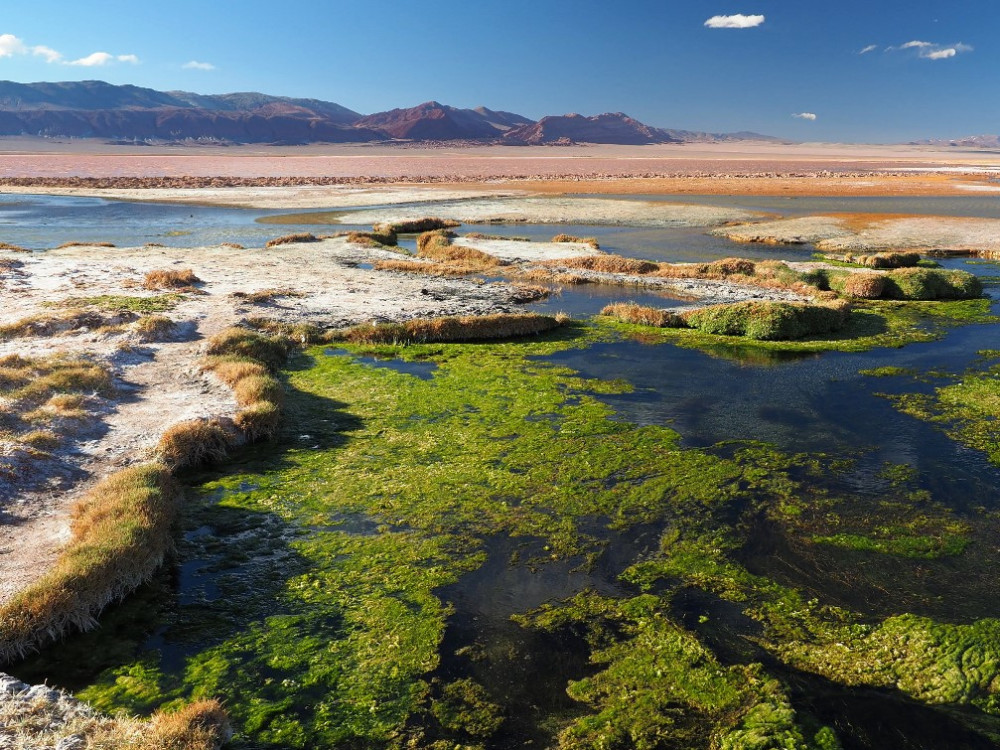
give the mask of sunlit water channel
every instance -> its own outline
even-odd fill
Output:
[[[860,371],[886,366],[960,373],[982,349],[1000,349],[1000,325],[975,325],[955,329],[939,341],[859,354],[828,353],[804,356],[749,357],[623,340],[563,351],[544,360],[599,380],[626,379],[632,392],[600,396],[624,423],[672,427],[686,446],[707,448],[729,441],[761,441],[787,453],[804,452],[856,458],[851,470],[829,479],[831,489],[874,498],[885,488],[879,472],[887,463],[913,467],[923,488],[961,516],[975,508],[1000,509],[1000,473],[981,453],[964,448],[933,427],[897,412],[882,394],[915,387],[909,378],[873,378]],[[615,597],[627,589],[617,578],[622,569],[656,546],[661,528],[653,523],[613,535],[593,567],[585,570],[568,561],[535,568],[510,564],[512,542],[504,537],[488,539],[486,563],[437,594],[454,608],[441,650],[440,677],[473,672],[508,709],[508,727],[488,748],[536,747],[551,737],[544,727],[550,716],[575,709],[562,688],[589,671],[582,646],[527,631],[510,621],[511,615],[590,589]],[[0,240],[41,250],[68,241],[109,241],[122,246],[156,242],[179,246],[233,242],[254,246],[279,233],[310,230],[309,225],[273,227],[254,223],[261,211],[22,196],[0,196]],[[1000,615],[994,584],[968,579],[969,570],[939,571],[918,585],[886,593],[878,588],[880,558],[822,551],[808,558],[762,533],[740,553],[747,569],[876,619],[908,611],[957,623]],[[154,661],[166,672],[180,673],[204,644],[184,637],[198,617],[211,618],[226,586],[250,573],[219,568],[219,559],[185,558],[183,554],[143,595],[168,598],[152,623],[143,622],[141,636],[123,637],[121,618],[99,641],[106,654],[84,666],[60,663],[60,649],[50,658],[22,665],[18,676],[79,689],[92,681],[99,670],[137,658]],[[994,744],[934,710],[875,691],[842,688],[817,678],[774,667],[792,687],[794,703],[839,729],[844,748],[990,747]],[[811,248],[734,245],[696,229],[645,229],[617,227],[517,225],[468,229],[544,240],[559,232],[597,237],[603,249],[635,257],[666,261],[705,261],[726,256],[810,258]],[[1000,216],[998,201],[978,196],[965,199],[849,199],[683,198],[783,213],[859,210],[965,216]],[[726,659],[744,659],[743,629],[750,627],[730,604],[694,592],[674,603],[678,618]],[[579,317],[593,314],[610,301],[677,304],[654,293],[586,286],[535,306],[539,310],[567,310]],[[485,639],[494,648],[473,665],[446,656]],[[319,418],[309,425],[310,434],[285,434],[290,446],[325,440]],[[421,380],[435,377],[435,365],[407,363],[397,369]],[[946,265],[992,277],[997,267],[951,259]],[[267,465],[267,446],[255,448],[240,460],[240,467]],[[371,519],[341,519],[359,535],[376,533]],[[204,527],[185,528],[186,540],[196,540]],[[247,527],[234,520],[231,534],[243,534]],[[245,747],[257,747],[252,736],[241,739]],[[370,358],[365,364],[382,368],[386,363]]]

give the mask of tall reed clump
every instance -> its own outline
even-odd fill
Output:
[[[25,655],[75,629],[86,630],[96,626],[96,615],[110,603],[125,596],[147,580],[161,563],[171,544],[171,526],[179,504],[180,490],[169,469],[162,463],[150,463],[121,470],[99,482],[75,507],[71,528],[72,536],[51,570],[31,585],[0,606],[0,660],[7,662]]]
[[[814,304],[760,301],[753,301],[711,306],[684,313],[683,318],[688,326],[706,333],[731,336],[742,336],[749,339],[766,341],[795,339],[837,331],[847,324],[851,309],[849,303],[841,299],[829,302]]]
[[[362,324],[342,332],[339,338],[355,343],[375,344],[388,343],[392,344],[467,341],[510,338],[538,334],[566,324],[571,320],[565,315],[548,316],[533,314],[497,314],[478,316],[445,317],[425,320],[419,319],[396,324]]]

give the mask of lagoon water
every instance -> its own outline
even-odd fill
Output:
[[[785,453],[803,452],[854,459],[852,469],[830,479],[830,490],[875,502],[887,483],[881,472],[888,463],[914,469],[922,489],[963,518],[1000,511],[1000,471],[980,453],[960,446],[936,427],[897,412],[883,394],[932,388],[902,376],[876,378],[861,371],[886,366],[957,373],[969,366],[983,349],[1000,350],[1000,325],[973,325],[954,329],[939,341],[857,354],[832,353],[767,357],[702,351],[623,340],[570,349],[544,359],[594,379],[626,379],[632,392],[600,396],[624,423],[668,426],[679,433],[683,445],[708,449],[730,441],[766,443]],[[621,589],[616,574],[656,544],[660,530],[655,525],[612,537],[594,569],[586,573],[560,562],[537,570],[512,564],[506,538],[490,540],[486,565],[438,593],[455,609],[440,653],[450,653],[485,635],[504,656],[485,658],[475,667],[479,680],[497,685],[493,698],[504,698],[512,710],[525,712],[490,749],[515,748],[544,740],[547,717],[574,707],[561,690],[568,678],[587,671],[582,653],[527,633],[508,619],[512,613],[591,589],[613,596]],[[275,234],[311,230],[308,225],[275,227],[255,223],[255,219],[272,212],[27,196],[0,196],[0,240],[40,250],[68,241],[109,241],[121,246],[155,242],[180,246],[234,242],[256,247]],[[990,570],[938,569],[923,582],[886,592],[878,588],[878,570],[854,571],[858,559],[827,551],[808,557],[783,547],[762,528],[739,560],[750,570],[875,619],[908,611],[955,623],[1000,616],[1000,603]],[[803,674],[776,669],[791,686],[794,703],[837,727],[845,748],[946,747],[950,737],[962,747],[993,747],[991,741],[964,729],[944,714],[885,691],[843,688]],[[605,251],[664,261],[704,261],[727,256],[809,258],[810,248],[735,245],[695,229],[640,229],[623,227],[492,225],[480,231],[545,240],[559,232],[596,237]],[[158,661],[163,669],[180,675],[204,644],[185,641],[185,607],[197,606],[198,617],[213,617],[218,578],[227,574],[198,559],[181,559],[174,574],[156,584],[173,592],[173,603],[135,653],[118,653],[113,632],[106,635],[106,668],[134,658]],[[683,200],[789,213],[848,210],[1000,217],[1000,202],[993,198],[799,199],[683,196]],[[679,618],[727,659],[727,644],[744,638],[743,623],[722,601],[694,592],[673,602]],[[677,303],[652,292],[585,286],[534,306],[540,310],[566,310],[577,316],[592,315],[610,301],[632,299],[646,304]],[[74,688],[90,684],[97,671],[67,674],[48,661],[25,665],[18,675]],[[994,277],[998,266],[950,259],[946,265]],[[435,378],[435,365],[410,363],[394,369],[421,379]],[[374,533],[371,522],[357,522],[358,534]],[[372,358],[367,365],[384,368],[387,363]]]

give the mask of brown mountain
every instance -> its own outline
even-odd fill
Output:
[[[664,131],[646,125],[620,112],[603,114],[589,117],[573,113],[565,115],[544,117],[536,123],[508,130],[503,136],[503,143],[511,145],[536,145],[564,141],[609,144],[636,145],[677,141]]]
[[[378,130],[398,139],[423,140],[495,140],[513,126],[531,123],[528,119],[512,113],[496,112],[485,108],[471,109],[457,109],[432,100],[411,108],[390,110],[363,117],[356,122],[355,126]]]
[[[965,136],[964,137],[955,139],[928,139],[909,142],[909,145],[925,145],[945,147],[984,148],[994,149],[1000,147],[1000,135],[984,135]]]

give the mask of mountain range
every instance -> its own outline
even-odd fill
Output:
[[[274,96],[253,92],[207,95],[181,91],[161,91],[129,85],[114,85],[99,81],[24,84],[0,80],[0,135],[24,135],[54,137],[88,137],[135,143],[259,143],[282,144],[398,141],[459,141],[511,145],[590,143],[638,145],[643,144],[778,139],[754,133],[718,134],[654,128],[619,112],[588,117],[577,114],[544,117],[537,121],[512,113],[484,108],[460,109],[432,101],[409,108],[395,109],[366,116],[335,103],[314,99]]]

